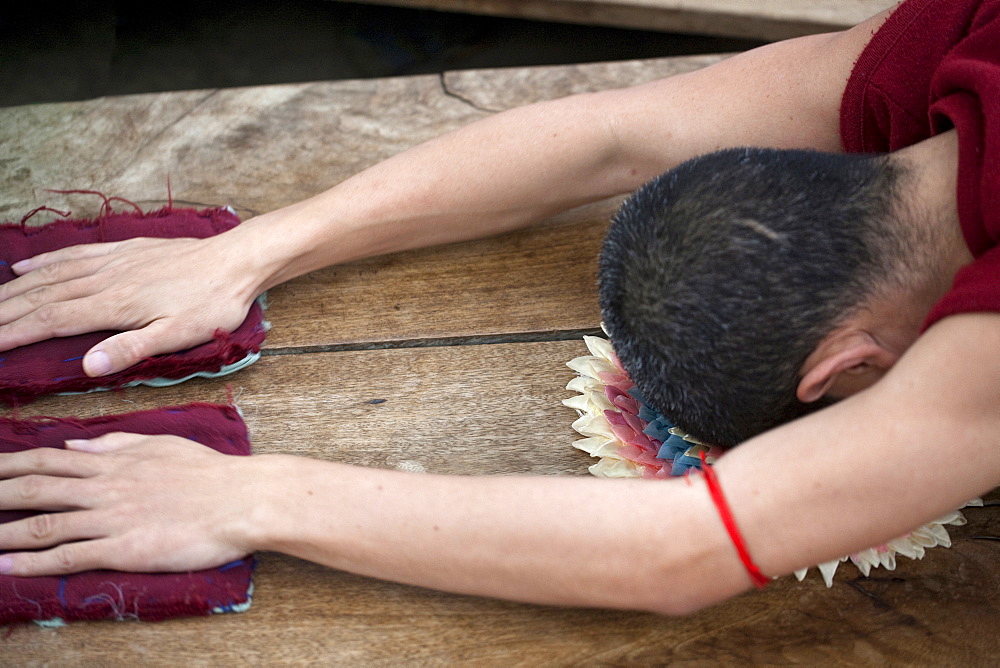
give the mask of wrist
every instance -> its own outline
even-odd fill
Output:
[[[237,525],[235,540],[246,547],[247,552],[264,550],[269,551],[276,550],[282,536],[288,529],[290,506],[299,503],[296,498],[295,465],[301,458],[287,455],[265,454],[241,458],[243,487],[246,502],[244,518]]]
[[[357,241],[366,236],[352,233],[351,226],[341,221],[349,219],[347,215],[338,211],[337,203],[342,199],[328,191],[309,199],[254,217],[218,238],[224,238],[229,247],[226,251],[235,263],[236,270],[251,279],[253,296],[301,275],[334,264],[356,259],[370,254],[357,247]]]
[[[248,302],[277,284],[294,277],[287,269],[295,262],[298,252],[294,245],[284,238],[284,233],[267,214],[247,220],[231,230],[207,240],[212,248],[210,252],[217,262],[223,263],[228,269],[232,282],[243,298]]]

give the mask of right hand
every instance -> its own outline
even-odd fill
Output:
[[[93,347],[84,357],[83,369],[90,376],[101,376],[116,372],[154,355],[186,349],[211,340],[216,330],[234,331],[243,321],[256,295],[257,284],[225,234],[205,239],[137,238],[120,242],[80,245],[42,254],[12,265],[19,278],[0,286],[0,351],[52,338],[105,330],[121,330]]]
[[[224,455],[197,443],[174,436],[112,433],[88,440],[67,441],[67,449],[39,448],[0,456],[0,509],[43,511],[41,515],[0,525],[0,551],[11,551],[0,559],[0,573],[23,577],[62,574],[100,568],[133,571],[180,572],[214,567],[238,559],[254,550],[250,517],[260,491],[269,481],[259,472],[266,459]]]

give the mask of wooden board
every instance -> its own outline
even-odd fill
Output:
[[[780,40],[807,34],[839,30],[852,26],[895,4],[897,0],[355,0],[360,2],[456,12],[594,25],[768,40]]]
[[[361,262],[310,274],[273,291],[270,315],[276,326],[263,360],[229,379],[38,401],[20,413],[93,416],[195,401],[225,401],[230,387],[251,428],[256,451],[306,455],[371,466],[452,474],[584,475],[590,458],[571,448],[573,413],[559,404],[571,374],[563,363],[585,350],[578,340],[525,342],[533,338],[560,339],[596,325],[592,258],[612,202],[568,213],[542,227],[489,240]],[[932,550],[924,562],[901,561],[897,571],[859,580],[849,566],[829,591],[815,574],[800,585],[789,579],[681,620],[640,613],[547,608],[444,594],[349,575],[276,554],[261,554],[254,607],[247,613],[149,624],[81,622],[59,630],[20,626],[0,631],[0,665],[175,665],[308,663],[362,665],[462,662],[489,665],[595,663],[986,663],[1000,652],[997,544],[972,536],[1000,534],[1000,513],[990,508],[969,511],[970,525],[953,531],[955,548]],[[295,201],[397,151],[486,114],[537,99],[643,81],[713,63],[718,56],[603,65],[455,73],[433,77],[162,94],[0,110],[0,216],[15,218],[39,204],[74,208],[81,216],[97,213],[94,199],[45,193],[45,188],[95,188],[151,206],[163,204],[168,174],[177,203],[233,204],[246,216]]]
[[[95,189],[131,200],[148,209],[166,204],[168,179],[175,203],[199,206],[231,205],[245,218],[291,204],[328,188],[371,165],[415,145],[497,111],[570,94],[633,85],[692,70],[722,59],[719,55],[582,65],[469,71],[399,78],[294,84],[111,97],[79,102],[0,108],[0,217],[15,220],[40,204],[70,210],[81,216],[96,215],[102,202],[96,197],[53,193],[51,189]],[[52,214],[39,214],[38,222],[53,218]]]
[[[267,315],[273,326],[266,345],[269,349],[298,348],[305,346],[350,347],[372,342],[395,344],[404,340],[412,345],[435,344],[435,338],[489,337],[585,330],[596,331],[601,320],[597,302],[597,256],[607,223],[615,207],[609,205],[590,207],[562,217],[560,222],[494,239],[381,257],[317,271],[273,289],[269,294],[270,308]]]
[[[55,630],[23,625],[0,631],[0,663],[22,665],[115,665],[138,662],[151,665],[285,664],[366,665],[442,663],[511,664],[807,663],[981,664],[1000,653],[998,590],[1000,574],[997,543],[971,538],[1000,531],[1000,510],[969,510],[970,525],[953,531],[955,547],[933,549],[921,563],[902,559],[896,572],[877,571],[874,578],[862,579],[847,565],[831,590],[814,573],[802,584],[789,578],[682,620],[641,613],[540,607],[446,594],[354,576],[279,555],[261,554],[254,604],[248,613],[154,623],[86,622]],[[568,394],[562,387],[571,375],[564,362],[584,349],[579,341],[272,355],[229,380],[252,428],[256,452],[288,452],[376,466],[445,473],[584,474],[590,458],[570,447],[572,412],[557,403]],[[215,379],[159,390],[138,388],[116,393],[47,399],[30,406],[32,412],[91,415],[225,397],[227,381]],[[636,564],[635,577],[642,578],[642,564]]]
[[[468,72],[384,80],[336,82],[106,98],[86,102],[27,106],[0,110],[0,215],[13,219],[42,204],[94,216],[102,202],[99,197],[53,193],[46,189],[95,189],[131,200],[148,209],[165,205],[168,177],[176,205],[233,205],[244,218],[295,202],[337,183],[365,167],[424,140],[500,110],[540,100],[646,81],[696,69],[719,60],[720,55],[593,65]],[[564,214],[547,225],[498,238],[362,261],[312,273],[272,290],[268,316],[275,326],[266,345],[271,348],[358,345],[362,343],[425,340],[432,337],[468,337],[594,329],[600,321],[596,303],[596,257],[603,231],[617,203],[607,202]],[[52,220],[53,214],[41,213],[32,222]]]
[[[574,375],[564,364],[587,350],[581,340],[515,344],[447,346],[427,348],[267,355],[244,371],[224,379],[191,381],[171,388],[140,388],[67,397],[47,397],[20,410],[24,414],[95,416],[197,401],[226,402],[230,388],[246,418],[256,453],[284,452],[380,467],[402,465],[435,473],[464,474],[530,473],[537,474],[587,473],[588,456],[563,446],[573,441],[573,412],[559,403],[573,394],[563,388]],[[533,448],[551,450],[551,456],[532,456]]]

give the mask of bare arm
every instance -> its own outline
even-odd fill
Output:
[[[286,456],[227,458],[178,438],[116,435],[80,445],[91,452],[36,451],[0,457],[0,499],[0,508],[79,509],[0,527],[0,550],[45,547],[80,538],[92,538],[43,552],[0,557],[0,570],[25,575],[68,572],[95,567],[182,570],[220,564],[252,549],[278,550],[353,572],[446,590],[542,603],[637,608],[676,614],[692,611],[742,591],[750,585],[702,481],[613,481],[581,478],[449,477],[365,469]],[[715,468],[752,555],[766,574],[779,575],[893,539],[1000,483],[1000,357],[1000,314],[976,314],[948,318],[933,327],[876,386],[833,407],[748,441],[720,459]],[[937,464],[944,443],[950,454],[948,468]],[[615,522],[595,520],[594,508]]]
[[[560,211],[595,200],[630,192],[660,173],[692,157],[727,146],[751,145],[839,151],[839,103],[853,63],[884,15],[843,33],[810,36],[762,47],[694,72],[630,88],[574,96],[506,111],[426,143],[375,166],[317,196],[249,222],[242,232],[268,242],[260,289],[323,266],[379,254],[490,235],[536,223]],[[281,251],[272,249],[277,239],[289,239]]]
[[[231,232],[209,240],[135,241],[77,247],[42,256],[15,267],[24,276],[0,287],[0,351],[46,338],[114,328],[126,332],[98,344],[92,352],[103,352],[104,363],[89,353],[83,365],[92,376],[124,369],[144,357],[189,347],[210,339],[217,328],[235,330],[255,296],[271,286],[320,267],[373,255],[494,234],[540,221],[558,211],[630,190],[682,160],[720,147],[747,144],[839,150],[837,119],[840,97],[854,60],[883,15],[847,32],[801,38],[756,49],[700,71],[633,88],[570,97],[501,113],[398,155],[310,199],[251,220]]]
[[[299,465],[297,498],[264,505],[262,545],[346,570],[442,589],[546,603],[641,608],[670,613],[690,612],[738,593],[751,585],[700,477],[690,486],[684,481],[613,481],[582,479],[424,477],[384,471],[324,471]],[[745,443],[721,459],[715,468],[752,555],[766,574],[781,575],[894,539],[1000,484],[1000,361],[994,353],[1000,345],[1000,314],[976,314],[945,319],[924,336],[882,382],[858,396]],[[945,443],[951,454],[946,470],[938,463]],[[319,499],[329,513],[318,512],[309,499]],[[595,520],[594,509],[615,522]]]

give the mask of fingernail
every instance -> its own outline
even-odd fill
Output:
[[[107,354],[102,351],[95,351],[87,354],[83,361],[83,367],[86,374],[92,377],[105,375],[111,371],[111,362]]]
[[[26,259],[17,262],[10,266],[14,272],[19,273],[27,271],[30,269],[30,259]]]
[[[65,441],[66,447],[72,449],[86,449],[89,442],[87,439],[70,439]]]
[[[0,556],[0,574],[4,574],[8,573],[13,570],[14,562],[13,558],[6,556]]]

